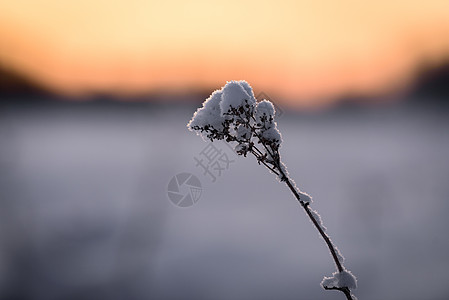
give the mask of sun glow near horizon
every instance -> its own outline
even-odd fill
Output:
[[[245,79],[257,89],[284,98],[301,107],[309,107],[328,104],[339,96],[350,93],[356,93],[369,95],[379,93],[405,85],[421,63],[438,64],[449,57],[449,3],[445,1],[387,1],[373,2],[343,1],[228,1],[224,2],[200,1],[96,1],[17,0],[12,2],[0,1],[0,63],[24,73],[52,89],[64,93],[82,93],[92,91],[105,91],[115,93],[140,93],[156,91],[181,91],[187,88],[219,88],[230,79]]]

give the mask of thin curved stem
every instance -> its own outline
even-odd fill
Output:
[[[308,216],[326,243],[330,251],[336,266],[339,272],[345,271],[344,267],[338,257],[337,252],[327,233],[325,233],[321,226],[318,223],[318,222],[313,215],[309,206],[309,203],[301,200],[298,192],[291,182],[291,179],[283,172],[282,168],[278,167],[278,169],[282,176],[286,179],[285,181],[287,185],[303,208],[306,212]],[[338,288],[340,287],[329,287],[323,286],[324,289],[329,290],[338,290],[344,293],[347,299],[348,300],[354,300],[353,296],[350,291],[349,287]],[[280,160],[278,163],[280,164]]]
[[[343,272],[344,268],[340,261],[338,257],[337,252],[327,233],[325,233],[321,226],[318,223],[318,222],[313,215],[310,209],[309,204],[301,200],[298,192],[291,182],[291,180],[285,173],[280,166],[280,161],[276,166],[278,173],[271,167],[266,164],[263,160],[262,162],[266,167],[279,176],[280,174],[282,178],[285,178],[285,182],[305,211],[309,218],[312,222],[326,243],[330,251],[336,266],[339,272]],[[253,151],[253,154],[257,157],[257,156]]]
[[[309,204],[301,200],[298,192],[291,182],[290,178],[284,173],[282,169],[278,167],[278,169],[283,177],[287,179],[285,182],[295,196],[298,201],[304,209],[314,225],[319,232],[322,237],[325,241],[329,249],[339,272],[342,272],[344,269],[338,257],[336,250],[329,237],[318,223],[318,222],[313,215],[310,209]]]

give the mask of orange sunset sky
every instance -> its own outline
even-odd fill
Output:
[[[190,89],[215,89],[232,79],[245,79],[258,91],[277,96],[300,107],[325,105],[346,94],[373,95],[401,88],[410,83],[418,68],[424,65],[436,65],[449,61],[449,0],[403,1],[354,1],[350,0],[328,1],[208,1],[80,0],[74,1],[52,0],[0,0],[0,65],[25,75],[58,92],[76,95],[95,91],[125,94],[133,94],[157,92],[182,93]]]

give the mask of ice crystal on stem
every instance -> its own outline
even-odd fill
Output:
[[[307,215],[326,243],[337,268],[337,272],[331,277],[323,279],[322,284],[323,288],[329,290],[338,290],[344,293],[347,299],[355,300],[349,289],[356,289],[356,280],[352,273],[344,268],[342,256],[329,237],[318,213],[310,207],[311,197],[297,188],[295,183],[290,177],[285,166],[282,162],[279,152],[282,141],[282,137],[275,121],[275,109],[272,103],[267,100],[257,101],[249,84],[245,81],[231,81],[219,90],[214,91],[211,95],[194,114],[188,125],[189,130],[194,131],[207,140],[224,140],[235,145],[236,153],[245,157],[249,154],[253,155],[259,164],[263,165],[276,175],[280,181],[286,184],[305,211]]]

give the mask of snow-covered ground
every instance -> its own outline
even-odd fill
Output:
[[[324,291],[319,284],[324,276],[330,276],[335,270],[324,243],[286,187],[251,158],[236,157],[224,143],[212,144],[232,161],[215,182],[195,163],[208,143],[185,128],[196,107],[183,105],[107,104],[100,105],[59,103],[54,105],[5,105],[0,114],[0,298],[13,299],[342,299],[344,295],[331,291]],[[359,287],[354,293],[361,299],[444,299],[448,298],[449,243],[449,120],[445,111],[396,106],[306,115],[284,113],[277,122],[284,139],[281,154],[299,188],[313,196],[312,207],[318,210],[331,237],[346,258],[346,265],[358,278]],[[182,172],[195,174],[202,183],[201,199],[192,207],[178,208],[167,198],[167,186],[172,176]]]

